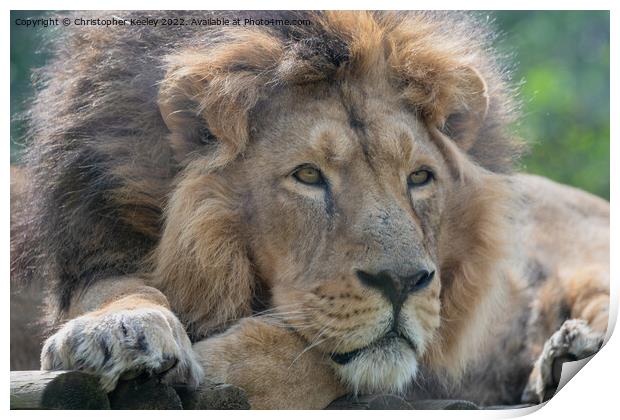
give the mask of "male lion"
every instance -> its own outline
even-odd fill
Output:
[[[485,22],[463,13],[283,12],[198,13],[203,18],[242,18],[240,26],[71,26],[52,44],[55,57],[40,71],[40,88],[31,112],[31,144],[27,161],[30,197],[15,227],[13,272],[27,278],[44,277],[49,284],[51,316],[58,329],[44,343],[41,358],[42,369],[81,369],[99,374],[104,388],[111,391],[120,378],[143,370],[195,386],[204,380],[236,384],[247,391],[254,408],[321,408],[345,393],[412,390],[419,395],[462,397],[484,404],[540,401],[553,383],[551,368],[556,357],[581,358],[596,352],[602,343],[608,319],[609,205],[600,198],[541,178],[512,173],[523,145],[507,129],[514,118],[513,92],[490,45],[491,30]],[[196,13],[119,12],[93,16],[128,20],[142,16],[191,19]],[[274,19],[296,24],[258,25],[244,19]]]

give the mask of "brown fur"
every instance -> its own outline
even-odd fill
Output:
[[[472,15],[414,12],[282,12],[282,17],[311,19],[311,26],[101,31],[95,27],[70,32],[56,59],[44,69],[44,84],[33,109],[30,164],[33,207],[23,215],[25,233],[15,243],[23,252],[13,258],[14,275],[49,277],[56,321],[72,320],[50,339],[43,350],[43,366],[92,369],[113,386],[128,359],[122,351],[112,356],[114,370],[101,353],[76,362],[71,346],[76,337],[86,344],[93,333],[111,349],[120,348],[114,335],[96,325],[122,325],[141,316],[152,317],[154,328],[131,324],[164,348],[183,348],[176,373],[181,380],[196,380],[195,358],[204,366],[208,380],[228,381],[248,388],[254,407],[319,407],[348,390],[402,389],[418,364],[428,373],[427,390],[468,394],[458,381],[476,380],[477,368],[494,359],[493,348],[510,348],[518,366],[495,369],[503,381],[482,383],[469,397],[482,403],[517,402],[535,358],[535,342],[521,341],[530,312],[524,296],[540,296],[532,313],[546,317],[550,331],[535,330],[533,317],[529,329],[544,341],[562,323],[553,302],[566,301],[572,316],[587,319],[600,328],[607,289],[599,273],[587,278],[574,270],[600,264],[605,273],[603,240],[579,268],[556,274],[567,291],[548,302],[551,289],[527,284],[524,256],[535,249],[515,233],[515,221],[541,203],[521,225],[533,231],[547,228],[535,217],[559,212],[528,187],[529,180],[510,175],[523,144],[507,130],[514,117],[514,96],[490,46],[491,30]],[[410,349],[398,338],[384,355],[372,347],[395,319],[392,306],[382,293],[359,280],[357,271],[409,276],[422,269],[436,273],[427,287],[404,299],[398,328],[414,345]],[[319,167],[329,182],[326,187],[304,186],[291,176],[296,166],[307,162]],[[430,166],[436,179],[425,187],[407,187],[407,175]],[[564,257],[546,249],[535,257],[551,278]],[[339,365],[328,357],[371,347],[351,364]],[[178,317],[195,343],[191,354],[168,308]],[[160,370],[162,354],[148,354],[148,369]]]

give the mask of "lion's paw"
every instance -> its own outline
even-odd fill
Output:
[[[571,319],[565,321],[561,327],[546,342],[542,352],[535,364],[522,397],[523,402],[543,402],[550,398],[557,388],[561,364],[566,361],[580,360],[595,354],[602,346],[604,335],[591,329],[585,321],[577,319]]]
[[[103,389],[113,391],[119,378],[128,379],[142,373],[162,375],[166,381],[184,383],[196,388],[203,378],[203,372],[194,355],[190,341],[181,323],[171,312],[164,308],[142,308],[92,315],[87,314],[69,321],[56,333],[45,341],[41,356],[41,369],[46,370],[73,369],[86,371],[99,375]]]

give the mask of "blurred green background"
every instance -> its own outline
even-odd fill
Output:
[[[604,11],[503,11],[499,12],[481,12],[495,22],[501,34],[495,46],[503,53],[507,55],[514,69],[514,81],[518,82],[523,107],[521,120],[515,127],[516,133],[531,143],[531,153],[523,160],[523,170],[582,188],[605,198],[609,198],[610,169],[609,164],[610,129],[609,125],[610,89],[609,32],[610,28],[609,13]],[[41,12],[11,12],[11,112],[14,116],[23,111],[32,92],[30,77],[31,69],[45,63],[46,55],[42,48],[42,35],[53,36],[52,28],[28,29],[14,25],[15,17],[40,17]],[[23,124],[15,118],[11,126],[11,162],[18,162],[22,147]]]

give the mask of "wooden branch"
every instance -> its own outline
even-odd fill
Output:
[[[412,405],[404,399],[398,396],[387,394],[382,394],[378,395],[346,396],[337,399],[326,408],[332,410],[379,410],[383,409],[400,410],[409,410],[414,409]]]
[[[117,385],[116,389],[109,394],[110,405],[112,409],[121,409],[125,410],[136,409],[146,410],[151,409],[159,410],[166,409],[174,409],[178,410],[183,409],[181,401],[174,388],[155,377],[148,377],[144,376],[128,381],[122,381]]]
[[[110,405],[106,394],[101,388],[97,377],[83,372],[73,371],[17,371],[11,372],[10,395],[10,409],[109,409]]]
[[[341,397],[330,404],[326,409],[343,410],[382,410],[386,409],[391,410],[475,410],[480,408],[477,405],[469,401],[457,400],[444,400],[440,399],[434,400],[408,400],[400,396],[388,394],[373,394],[375,395],[349,396]]]
[[[245,391],[235,386],[226,384],[204,384],[197,390],[191,390],[183,386],[171,386],[163,382],[160,378],[143,375],[128,381],[120,381],[115,390],[108,394],[103,391],[96,376],[78,371],[12,371],[11,375],[10,394],[10,409],[17,409],[202,409],[249,409],[250,407]]]
[[[228,384],[205,384],[195,391],[191,391],[184,387],[175,387],[178,394],[181,399],[184,409],[191,410],[204,410],[208,409],[221,410],[246,410],[251,408],[245,391],[238,387]]]
[[[182,385],[171,386],[163,382],[160,378],[143,375],[128,381],[120,381],[115,390],[108,394],[103,391],[96,376],[78,371],[12,371],[11,375],[10,394],[10,409],[144,409],[237,410],[250,408],[247,395],[241,388],[227,384],[204,384],[197,390],[192,390]],[[337,399],[329,405],[326,409],[347,410],[378,410],[382,409],[399,410],[464,410],[479,409],[477,405],[469,401],[455,400],[409,400],[400,396],[388,394],[374,394],[376,395],[348,396]],[[485,409],[501,409],[525,407],[530,405],[502,406],[485,407]]]

